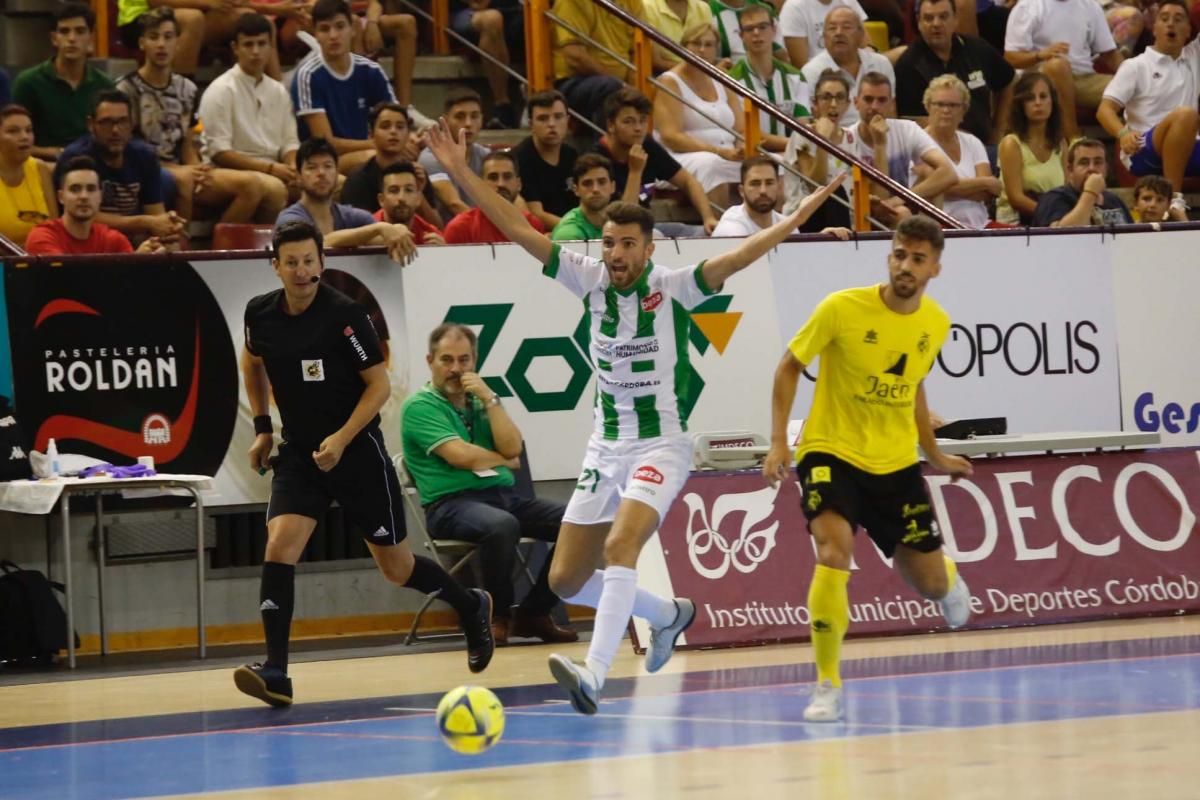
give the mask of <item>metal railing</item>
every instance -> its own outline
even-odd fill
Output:
[[[590,0],[594,6],[614,16],[632,28],[634,35],[632,64],[621,55],[609,53],[635,72],[635,86],[649,96],[653,90],[651,55],[651,43],[657,44],[676,57],[688,62],[742,98],[745,118],[744,135],[747,150],[758,152],[762,139],[759,110],[778,121],[787,129],[800,135],[830,156],[850,165],[854,189],[853,214],[856,230],[869,230],[870,183],[877,184],[948,228],[961,229],[962,224],[905,186],[821,137],[748,89],[729,75],[696,57],[677,43],[608,0]],[[554,86],[552,34],[551,24],[563,24],[550,10],[551,0],[525,0],[527,75],[530,90],[537,92]]]

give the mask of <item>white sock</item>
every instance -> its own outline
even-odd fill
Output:
[[[637,588],[632,614],[647,620],[652,627],[661,628],[674,622],[677,614],[677,608],[672,600],[662,598],[646,590]],[[605,571],[596,570],[580,590],[574,596],[561,598],[563,602],[597,608],[603,591]]]
[[[604,571],[603,588],[597,608],[592,637],[586,660],[587,666],[597,678],[598,687],[602,687],[633,612],[633,608],[637,591],[637,570],[618,566],[610,566]]]

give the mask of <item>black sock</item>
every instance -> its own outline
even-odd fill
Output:
[[[474,594],[467,591],[439,565],[431,559],[417,555],[411,575],[405,586],[427,594],[440,590],[439,599],[448,602],[461,617],[468,617],[479,609],[479,600]]]
[[[267,665],[277,667],[286,673],[288,665],[288,646],[294,606],[294,565],[275,562],[264,562],[260,590],[260,608],[267,648]]]

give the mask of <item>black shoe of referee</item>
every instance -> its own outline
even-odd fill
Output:
[[[239,690],[274,707],[287,707],[293,704],[293,695],[292,682],[284,671],[274,666],[256,663],[239,667],[234,674],[235,684]]]
[[[479,598],[479,608],[475,613],[461,620],[462,629],[466,637],[468,649],[468,665],[471,672],[478,673],[486,669],[493,655],[495,646],[491,625],[492,619],[493,602],[489,593],[481,589],[470,589]]]

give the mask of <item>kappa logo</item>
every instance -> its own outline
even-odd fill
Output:
[[[302,360],[301,365],[302,365],[303,379],[306,382],[315,382],[324,381],[325,377],[322,358],[314,360]]]
[[[9,458],[10,461],[17,460],[23,460],[27,458],[27,456],[20,446],[13,446]]]
[[[665,479],[663,474],[653,466],[646,465],[637,469],[633,475],[633,479],[661,485]]]
[[[661,291],[658,291],[642,299],[641,303],[641,307],[644,312],[650,312],[656,309],[663,301],[663,295]]]

